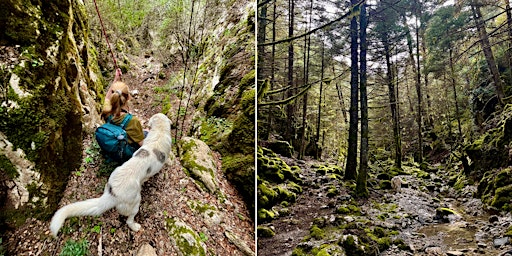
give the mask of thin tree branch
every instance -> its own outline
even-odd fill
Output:
[[[364,2],[367,0],[360,0],[356,5],[352,6],[350,10],[346,13],[338,18],[323,25],[305,33],[299,35],[284,39],[272,42],[258,44],[258,47],[262,47],[267,46],[284,43],[292,41],[306,36],[315,33],[315,32],[331,25],[351,15],[352,14],[354,9],[359,6]]]

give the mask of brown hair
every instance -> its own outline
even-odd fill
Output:
[[[118,116],[120,115],[122,109],[130,98],[129,89],[125,83],[119,81],[113,83],[109,89],[111,94],[110,100],[110,104],[108,104],[106,99],[102,114],[105,118],[111,115]]]

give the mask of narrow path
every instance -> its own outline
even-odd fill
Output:
[[[301,173],[303,182],[302,186],[303,192],[297,197],[297,201],[289,207],[290,214],[279,218],[265,225],[272,228],[275,232],[276,236],[269,238],[258,238],[258,255],[265,256],[284,255],[288,256],[292,254],[294,248],[301,242],[303,237],[309,234],[309,230],[314,219],[320,217],[329,216],[335,213],[337,202],[339,197],[345,197],[349,196],[346,191],[337,180],[331,180],[327,179],[315,171],[311,166],[318,162],[308,161],[300,161],[290,158],[280,157],[290,166],[296,165],[300,167],[302,171]],[[331,184],[337,187],[340,195],[336,197],[327,197],[327,188]]]
[[[50,222],[31,218],[9,235],[9,239],[3,243],[13,255],[58,255],[68,240],[87,241],[89,252],[93,255],[135,255],[143,244],[152,245],[158,255],[180,255],[176,242],[169,235],[167,219],[172,218],[177,219],[185,223],[197,233],[209,254],[220,255],[245,255],[225,234],[232,233],[254,251],[254,226],[244,202],[234,187],[228,182],[221,169],[220,154],[214,153],[218,168],[215,173],[222,196],[213,195],[201,189],[184,173],[178,160],[174,159],[171,164],[166,164],[162,170],[143,185],[141,208],[135,219],[143,228],[138,232],[132,232],[125,223],[126,219],[113,210],[108,211],[99,217],[68,218],[57,240],[50,236],[48,227]],[[160,71],[168,78],[172,75],[173,69],[160,69],[161,64],[152,62],[150,58],[133,57],[134,69],[123,75],[123,79],[136,94],[133,99],[130,112],[139,117],[144,127],[153,114],[161,112],[164,99],[154,90],[164,85],[168,80],[157,78]],[[60,204],[61,206],[75,201],[98,197],[103,191],[104,186],[113,167],[104,164],[103,159],[93,145],[94,141],[92,135],[87,135],[84,140],[83,162],[81,168],[69,177],[67,186]],[[199,208],[216,208],[216,213],[212,218],[208,218]]]

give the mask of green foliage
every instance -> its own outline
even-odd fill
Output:
[[[81,256],[90,255],[90,253],[88,249],[89,247],[89,243],[87,240],[83,239],[79,241],[77,241],[70,239],[71,240],[67,240],[60,254],[58,255],[63,256]]]
[[[18,172],[16,168],[9,159],[5,155],[1,154],[0,155],[0,169],[7,174],[9,178],[13,179],[17,177],[19,177],[20,174]]]

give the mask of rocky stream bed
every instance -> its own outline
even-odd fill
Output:
[[[454,170],[446,170],[440,165],[434,166],[426,173],[413,164],[405,165],[399,176],[404,183],[400,192],[395,193],[386,179],[387,172],[382,169],[370,175],[369,184],[370,198],[363,200],[354,198],[351,192],[355,186],[352,182],[342,181],[341,175],[327,171],[329,164],[311,160],[301,161],[280,156],[289,166],[297,166],[301,168],[300,174],[302,190],[297,196],[297,200],[292,205],[278,204],[272,208],[277,216],[269,222],[259,223],[258,234],[258,255],[434,255],[512,255],[512,247],[509,236],[512,217],[510,213],[494,211],[482,203],[480,199],[474,198],[477,189],[476,185],[467,185],[458,190],[446,184]]]

